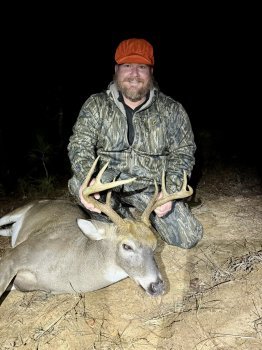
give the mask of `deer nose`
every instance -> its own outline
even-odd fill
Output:
[[[160,279],[159,278],[156,282],[152,282],[149,287],[148,292],[149,294],[153,296],[157,296],[163,294],[165,290],[164,282]]]

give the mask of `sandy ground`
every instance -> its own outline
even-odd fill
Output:
[[[6,295],[0,307],[0,349],[57,349],[89,350],[94,349],[126,349],[149,350],[153,349],[192,350],[233,350],[262,350],[262,196],[258,183],[247,176],[223,172],[222,176],[206,174],[199,185],[195,200],[201,199],[201,204],[191,209],[203,224],[205,231],[204,239],[195,247],[190,250],[185,250],[159,242],[156,254],[156,259],[165,278],[168,287],[165,295],[155,298],[149,297],[129,278],[104,289],[95,292],[77,295],[49,295],[40,292],[24,293],[13,291]],[[8,238],[0,238],[0,257],[9,247]]]

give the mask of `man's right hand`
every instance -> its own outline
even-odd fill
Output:
[[[81,202],[84,206],[87,209],[93,212],[101,213],[101,211],[95,207],[92,203],[87,203],[83,196],[83,189],[84,191],[83,184],[80,188],[79,193],[79,197]],[[93,197],[98,200],[100,198],[100,194],[99,193],[95,193],[94,192]],[[94,184],[95,180],[95,178],[93,178],[90,182],[88,186],[92,186]]]

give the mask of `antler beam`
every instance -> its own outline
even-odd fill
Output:
[[[185,198],[191,196],[193,193],[193,189],[188,185],[187,184],[187,176],[185,171],[184,170],[183,180],[183,184],[181,190],[172,194],[168,194],[166,190],[165,179],[165,173],[163,170],[162,177],[162,196],[160,199],[156,200],[158,193],[158,188],[155,180],[155,193],[153,197],[143,213],[141,217],[141,220],[148,226],[150,226],[149,215],[150,217],[151,212],[157,208],[158,207],[168,202],[173,200]]]

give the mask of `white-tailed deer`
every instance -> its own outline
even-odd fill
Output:
[[[106,203],[102,203],[96,200],[91,194],[105,190],[134,181],[134,178],[126,180],[117,181],[107,184],[102,184],[100,179],[108,164],[100,170],[93,185],[83,190],[83,195],[87,201],[92,203],[111,219],[112,223],[108,223],[87,219],[87,214],[81,207],[66,200],[47,200],[35,201],[13,211],[0,219],[0,235],[11,236],[12,247],[0,261],[0,296],[4,293],[11,282],[16,289],[23,291],[40,290],[53,293],[75,293],[93,291],[105,287],[129,276],[151,296],[157,296],[164,293],[164,283],[154,258],[154,252],[157,241],[149,221],[149,215],[156,207],[168,201],[189,196],[193,193],[191,187],[186,188],[186,175],[182,190],[169,196],[166,192],[163,175],[162,187],[163,197],[157,201],[158,189],[155,183],[156,190],[154,196],[141,216],[140,220],[122,219],[110,206],[111,191],[107,193]],[[89,172],[85,181],[86,187],[90,180],[97,165],[98,157]]]

